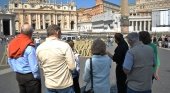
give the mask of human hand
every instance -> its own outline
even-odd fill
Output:
[[[108,51],[106,51],[106,53],[111,59],[113,55]]]
[[[159,73],[154,73],[154,77],[156,80],[160,80],[160,78],[158,74]]]

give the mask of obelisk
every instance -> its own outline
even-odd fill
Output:
[[[129,33],[129,13],[128,0],[121,0],[121,33],[125,34]]]

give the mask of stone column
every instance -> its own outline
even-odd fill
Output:
[[[130,21],[132,22],[132,33],[134,30],[134,21]]]
[[[15,24],[14,24],[16,31],[17,29],[19,33],[19,22],[15,22]]]
[[[144,21],[144,31],[146,31],[146,21]]]
[[[70,30],[70,15],[68,13],[67,18],[67,29]]]
[[[42,14],[42,17],[43,29],[45,29],[45,16],[46,15]]]
[[[140,31],[142,31],[142,21],[140,21]]]
[[[134,30],[138,31],[138,21],[136,21],[136,29]]]
[[[22,26],[24,22],[24,17],[22,13],[20,16],[20,25],[19,29],[21,29],[21,25]]]
[[[53,24],[57,23],[56,22],[56,17],[54,13],[53,15]]]
[[[41,23],[40,20],[41,22],[40,18],[40,14],[38,14],[38,29],[41,29]]]
[[[31,21],[31,14],[28,14],[28,23],[31,24],[32,24]]]
[[[75,22],[74,26],[74,30],[77,31],[77,15],[75,13],[74,18]]]
[[[55,16],[55,24],[57,25],[58,24],[57,13]]]
[[[10,19],[10,35],[13,35],[13,31],[12,24],[13,26],[12,22],[12,19]]]
[[[60,26],[61,24],[61,29],[65,28],[64,27],[64,18],[62,13],[61,16],[61,22]]]
[[[0,35],[3,35],[3,19],[0,19]]]
[[[148,24],[148,31],[151,31],[151,23],[149,19]]]
[[[51,25],[52,18],[50,13],[48,16],[49,16],[49,25]]]
[[[129,17],[128,19],[129,15],[128,2],[128,0],[121,0],[121,32],[126,34],[127,33],[129,32]]]
[[[36,14],[36,25],[35,29],[38,29],[38,14]]]

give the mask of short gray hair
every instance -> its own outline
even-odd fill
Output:
[[[139,41],[139,34],[136,32],[131,32],[133,33],[129,33],[126,38],[129,40],[133,41],[131,42]]]
[[[106,46],[105,42],[100,39],[96,39],[95,41],[94,39],[92,46],[91,47],[91,51],[92,55],[105,55],[106,53]]]
[[[22,33],[29,36],[32,35],[32,34],[34,30],[31,25],[28,24],[30,23],[24,23],[22,27],[21,28],[21,33]]]

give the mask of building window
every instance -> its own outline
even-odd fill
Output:
[[[58,4],[57,8],[60,9],[60,6]]]
[[[43,29],[43,25],[41,25],[41,29]]]
[[[71,6],[71,10],[73,10],[73,6]]]
[[[132,26],[132,21],[130,21],[130,26]]]
[[[64,28],[67,28],[67,24],[68,23],[64,22]]]
[[[48,23],[45,23],[46,30],[48,27]]]
[[[37,24],[33,23],[32,24],[33,29],[35,29],[36,25]]]
[[[35,4],[31,4],[31,7],[34,8],[35,6]]]
[[[57,24],[61,29],[61,22],[60,24],[61,20],[58,20],[58,24]]]
[[[71,30],[75,29],[74,28],[74,21],[71,21]]]
[[[61,14],[57,15],[58,19],[61,20],[61,15],[59,15]]]
[[[15,4],[15,7],[18,7],[18,4]]]

